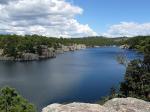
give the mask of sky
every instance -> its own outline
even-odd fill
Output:
[[[31,34],[37,34],[39,35],[59,37],[61,36],[66,37],[75,37],[96,36],[119,37],[124,36],[128,36],[130,37],[140,35],[150,35],[150,0],[0,0],[0,34],[16,34],[20,35]]]

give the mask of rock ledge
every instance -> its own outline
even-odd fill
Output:
[[[134,98],[115,98],[113,99],[108,101],[103,105],[96,104],[82,103],[72,103],[64,105],[62,104],[52,104],[46,107],[41,111],[44,112],[150,112],[150,102],[148,102]]]

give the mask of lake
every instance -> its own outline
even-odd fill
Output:
[[[78,102],[88,102],[90,103],[98,101],[103,96],[108,95],[109,91],[112,86],[118,86],[123,79],[125,72],[125,67],[119,64],[116,60],[116,56],[121,53],[124,53],[130,60],[141,57],[141,55],[134,51],[126,50],[115,47],[106,47],[102,48],[90,48],[73,52],[67,52],[63,54],[58,55],[57,58],[39,61],[27,62],[8,62],[0,61],[0,87],[7,85],[16,88],[19,93],[37,106],[39,110],[45,106],[50,105],[48,104],[59,102],[57,103]]]

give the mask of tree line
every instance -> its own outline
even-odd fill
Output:
[[[135,49],[141,52],[145,52],[144,51],[149,43],[150,39],[150,36],[135,36],[137,37],[133,37],[126,40],[125,43],[129,45],[130,47],[130,49]]]
[[[54,47],[52,48],[56,49],[61,47],[61,45],[65,45],[80,44],[86,44],[84,45],[88,46],[92,47],[97,45],[98,46],[111,45],[118,44],[118,42],[113,39],[111,39],[103,37],[95,37],[77,38],[62,38],[49,37],[34,35],[27,35],[23,36],[15,35],[0,35],[0,49],[3,49],[3,55],[10,57],[18,57],[23,53],[31,53],[40,52],[40,47],[41,45],[45,45],[49,47]]]

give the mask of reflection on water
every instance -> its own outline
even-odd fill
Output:
[[[94,102],[98,100],[103,96],[107,95],[110,87],[114,85],[118,85],[123,78],[125,70],[124,66],[118,64],[116,60],[116,56],[121,52],[125,52],[130,60],[139,57],[140,55],[133,51],[129,51],[116,48],[94,48],[92,49],[87,49],[79,51],[74,52],[70,52],[57,56],[57,58],[42,61],[26,62],[0,62],[0,86],[8,85],[15,88],[25,97],[37,105],[39,109],[51,103],[58,102],[62,103],[65,102],[71,102],[75,101],[86,102]]]

